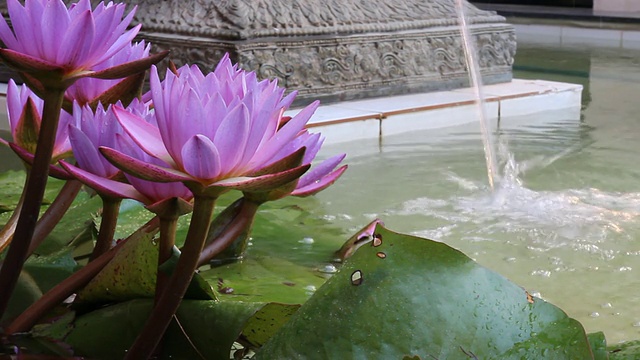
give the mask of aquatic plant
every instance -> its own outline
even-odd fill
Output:
[[[100,3],[93,9],[88,0],[67,7],[62,0],[7,0],[12,27],[0,19],[1,58],[19,73],[26,86],[9,85],[8,114],[14,140],[7,143],[25,162],[29,175],[18,201],[4,206],[14,212],[0,234],[0,250],[9,243],[0,270],[0,321],[4,343],[19,344],[25,337],[52,340],[46,349],[60,356],[79,355],[100,358],[144,359],[154,356],[215,359],[229,356],[235,342],[245,346],[236,355],[255,350],[258,358],[531,358],[604,359],[607,355],[601,334],[587,336],[580,324],[552,305],[539,299],[444,244],[388,231],[377,219],[356,233],[335,255],[343,267],[319,289],[309,284],[310,300],[286,304],[273,298],[243,294],[240,302],[219,299],[234,292],[227,282],[245,285],[266,272],[216,268],[217,291],[197,272],[199,266],[242,259],[254,226],[275,228],[271,236],[282,237],[295,230],[292,218],[283,224],[258,219],[262,207],[290,196],[305,197],[326,189],[345,172],[344,153],[314,164],[324,139],[305,127],[319,104],[315,101],[291,117],[283,115],[295,98],[273,80],[259,80],[254,72],[242,70],[226,54],[209,74],[190,64],[176,69],[171,63],[163,79],[155,65],[167,54],[149,55],[149,43],[131,44],[140,26],[127,30],[135,12],[126,13],[124,4]],[[60,192],[38,221],[44,194],[54,188]],[[93,245],[90,256],[74,258],[72,254],[88,244]],[[150,92],[142,95],[142,79],[150,68]],[[297,284],[281,280],[277,292]],[[48,174],[60,178],[46,189]],[[25,259],[36,252],[34,263],[25,265]],[[93,190],[79,193],[81,182]],[[281,263],[294,275],[297,267]],[[20,346],[8,346],[15,353],[22,353]],[[309,282],[325,281],[314,274]],[[215,213],[217,202],[227,206]]]

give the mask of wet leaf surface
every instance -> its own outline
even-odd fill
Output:
[[[241,262],[218,267],[204,272],[203,276],[211,283],[218,283],[219,296],[225,300],[250,301],[279,302],[289,304],[302,304],[307,300],[314,290],[322,285],[325,280],[317,271],[288,261],[284,259],[265,255],[252,254],[252,256]]]
[[[246,322],[253,317],[256,312],[280,317],[289,316],[291,312],[281,311],[275,314],[273,309],[282,308],[284,305],[258,303],[186,300],[181,305],[176,315],[180,326],[174,321],[167,332],[163,346],[163,358],[184,359],[228,359],[231,347],[245,327]],[[77,318],[73,329],[63,340],[75,350],[75,354],[102,359],[121,359],[126,350],[134,340],[149,314],[153,300],[133,300],[103,308]]]
[[[96,303],[131,300],[137,298],[149,298],[154,296],[155,290],[155,280],[157,272],[158,245],[153,239],[155,234],[150,233],[143,236],[134,238],[124,244],[108,265],[79,292],[77,300],[84,303]]]
[[[640,359],[640,340],[635,340],[613,345],[612,345],[607,348],[609,355],[609,360],[633,360]]]
[[[0,174],[0,210],[5,211],[10,211],[14,209],[20,198],[26,179],[26,173],[23,171],[15,171],[7,171]],[[64,181],[50,178],[44,195],[43,204],[48,204],[54,199],[60,189],[64,185]]]
[[[440,359],[498,358],[505,359],[593,359],[583,326],[556,307],[540,299],[529,302],[525,290],[476,263],[460,252],[442,243],[394,233],[379,226],[375,231],[383,236],[379,247],[364,245],[344,265],[340,272],[327,281],[292,318],[258,353],[256,359],[304,358],[311,359],[402,358],[406,355]],[[360,280],[354,285],[352,275],[360,271]],[[386,258],[377,257],[377,252],[385,252]]]
[[[595,360],[605,360],[609,359],[608,355],[606,339],[603,332],[597,332],[593,333],[587,334],[588,341],[591,346],[592,351]]]

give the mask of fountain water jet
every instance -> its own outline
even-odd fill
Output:
[[[490,188],[494,191],[496,179],[498,181],[497,166],[497,162],[495,154],[493,137],[489,128],[489,120],[486,115],[485,98],[482,89],[482,80],[480,66],[476,56],[477,52],[477,48],[468,26],[465,11],[464,0],[456,0],[456,9],[460,24],[461,37],[466,61],[466,68],[468,69],[470,86],[474,91],[476,98],[478,116],[481,130],[489,183]]]

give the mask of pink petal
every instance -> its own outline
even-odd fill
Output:
[[[42,32],[42,38],[41,43],[43,56],[51,61],[55,61],[58,50],[60,46],[60,35],[66,33],[70,20],[66,6],[60,1],[47,1],[44,6],[44,10],[42,16],[41,26],[39,30]],[[37,31],[35,28],[31,31]]]
[[[304,127],[319,105],[317,100],[303,109],[280,129],[276,133],[269,141],[267,145],[258,152],[258,156],[252,159],[251,164],[255,166],[263,163],[274,156],[277,152],[299,133]]]
[[[187,141],[182,150],[182,156],[184,163],[184,167],[185,171],[197,179],[206,180],[214,179],[220,175],[221,163],[221,158],[216,147],[210,139],[202,135],[196,135]]]
[[[303,187],[308,185],[319,180],[328,174],[345,158],[346,154],[341,154],[330,158],[315,166],[306,174],[301,178],[298,187]]]
[[[59,45],[58,53],[55,61],[58,64],[72,68],[83,65],[86,58],[90,55],[91,47],[94,41],[95,27],[93,18],[90,11],[85,11],[77,18],[73,20]],[[104,34],[97,34],[101,36]]]
[[[74,126],[69,126],[69,137],[72,145],[74,156],[78,164],[81,168],[86,170],[101,177],[112,177],[118,171],[114,167],[108,168],[104,166],[103,161],[94,143],[81,130]]]
[[[138,33],[141,27],[140,23],[120,36],[117,40],[100,58],[96,60],[96,64],[99,64],[115,54],[132,41]]]
[[[159,201],[174,197],[190,200],[193,196],[190,190],[182,183],[177,182],[163,183],[152,182],[144,180],[125,174],[126,177],[130,184],[144,195],[149,198],[151,204]]]
[[[83,170],[61,160],[60,164],[63,168],[77,179],[84,184],[90,187],[103,196],[107,196],[117,198],[130,198],[145,203],[151,202],[148,198],[136,190],[132,185],[104,178]]]
[[[32,27],[33,25],[33,20],[30,15],[22,5],[16,0],[7,0],[7,7],[9,16],[12,21],[13,30],[17,41],[17,46],[12,49],[18,52],[27,53],[33,56],[37,56],[39,52],[37,48],[38,42]]]
[[[195,180],[186,174],[175,170],[159,166],[145,162],[119,152],[113,149],[105,147],[100,147],[100,152],[115,166],[123,171],[143,179],[151,181],[162,182],[192,181]]]
[[[7,65],[19,71],[34,72],[32,71],[43,72],[51,72],[60,71],[61,67],[50,62],[18,52],[8,49],[0,49],[0,57]]]
[[[345,165],[331,173],[323,177],[316,182],[303,187],[298,187],[290,194],[294,196],[303,197],[313,195],[320,191],[325,189],[336,181],[346,170],[348,166]]]
[[[239,177],[226,179],[212,184],[208,187],[223,187],[235,189],[248,192],[260,192],[272,190],[277,188],[297,179],[309,169],[310,165],[307,164],[282,172],[255,177]]]
[[[29,164],[32,164],[34,159],[34,155],[30,153],[21,147],[13,143],[9,143],[9,147],[17,154],[20,159]],[[49,175],[58,179],[65,180],[71,180],[74,178],[64,170],[56,166],[50,165],[49,168]]]
[[[150,155],[158,158],[170,165],[174,166],[175,162],[169,154],[164,145],[158,128],[136,115],[119,106],[114,106],[113,111],[120,124],[130,137],[146,152]]]
[[[229,112],[223,120],[217,130],[213,141],[220,154],[221,164],[221,173],[227,173],[236,167],[241,159],[246,146],[250,124],[248,109],[242,104]]]
[[[12,49],[16,49],[19,45],[18,41],[17,41],[13,32],[8,25],[4,17],[0,17],[0,40],[4,43],[7,48]]]

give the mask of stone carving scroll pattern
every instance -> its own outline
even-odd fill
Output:
[[[206,46],[195,46],[182,42],[177,42],[170,46],[173,59],[177,64],[190,63],[198,64],[205,70],[211,70],[226,51],[230,51],[244,69],[256,71],[261,78],[278,78],[281,85],[303,93],[316,94],[333,89],[359,89],[411,82],[444,80],[449,79],[466,79],[466,66],[460,36],[451,32],[443,31],[438,33],[407,34],[401,38],[386,36],[319,41],[280,43],[276,44],[258,43],[229,47],[220,42]],[[480,64],[483,74],[510,73],[516,46],[514,33],[494,28],[490,30],[475,32],[474,36],[478,46]]]
[[[273,36],[304,36],[343,33],[358,33],[376,31],[392,31],[418,29],[428,27],[457,25],[458,21],[453,0],[380,0],[376,1],[366,0],[345,1],[341,0],[194,0],[190,1],[178,0],[130,0],[127,2],[138,6],[136,21],[143,24],[146,30],[188,35],[215,36],[219,38],[240,39]],[[492,12],[480,10],[468,4],[465,10],[471,24],[501,22],[505,19]]]

